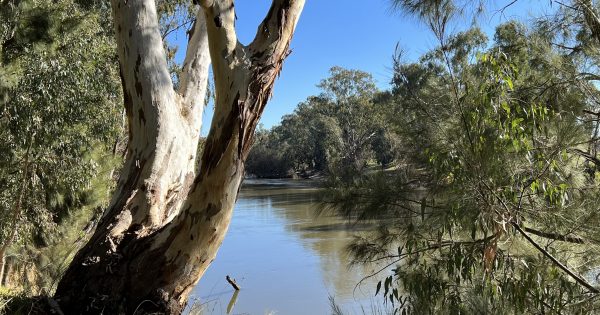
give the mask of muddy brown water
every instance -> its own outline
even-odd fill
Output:
[[[331,214],[316,215],[319,188],[316,182],[308,180],[246,180],[240,192],[228,233],[215,260],[192,293],[188,309],[193,314],[250,314],[254,315],[271,314],[299,315],[314,314],[332,314],[328,296],[333,296],[337,304],[348,314],[372,313],[372,307],[381,308],[381,297],[373,297],[377,280],[369,279],[357,287],[357,283],[376,267],[348,267],[349,260],[344,249],[355,233],[364,233],[372,227],[364,225],[353,225]],[[242,289],[234,296],[234,288],[224,279],[227,275],[235,279]]]

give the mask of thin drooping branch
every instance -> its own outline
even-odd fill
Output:
[[[570,236],[557,233],[551,233],[537,230],[527,227],[523,227],[523,229],[527,232],[543,238],[549,239],[566,242],[578,244],[583,244],[586,242],[583,238],[575,236]]]
[[[467,245],[471,245],[484,244],[498,237],[497,233],[483,239],[479,239],[471,241],[458,241],[448,240],[431,244],[425,247],[402,253],[398,255],[389,255],[370,260],[363,262],[368,262],[372,263],[384,260],[389,260],[393,259],[392,261],[387,263],[386,265],[362,278],[354,287],[354,291],[360,286],[362,282],[379,274],[387,269],[393,265],[398,263],[404,259],[414,255],[436,250],[443,248],[457,245],[462,246]]]
[[[577,274],[570,269],[559,261],[552,255],[531,238],[520,226],[520,225],[514,222],[511,222],[512,226],[532,245],[545,256],[551,260],[558,268],[562,270],[566,273],[578,283],[589,290],[593,293],[600,293],[600,290],[592,285],[588,282],[582,277]]]
[[[600,290],[593,286],[583,278],[563,264],[546,250],[542,247],[529,236],[514,219],[508,219],[509,223],[533,246],[540,252],[545,256],[552,261],[555,266],[556,266],[571,277],[578,283],[589,290],[593,293],[600,293]],[[483,186],[493,195],[496,200],[498,200],[506,212],[506,214],[511,213],[510,209],[504,200],[493,191],[486,183],[482,181]],[[500,217],[504,217],[498,210],[494,210]]]

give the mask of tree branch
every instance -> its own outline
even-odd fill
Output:
[[[258,28],[257,33],[253,41],[249,46],[252,51],[262,55],[264,54],[271,55],[278,55],[287,54],[289,40],[280,40],[290,38],[294,32],[294,30],[304,5],[305,0],[273,0],[270,8],[265,18]]]
[[[509,219],[510,224],[532,245],[545,256],[551,260],[557,267],[570,276],[578,283],[594,293],[600,293],[600,290],[599,290],[590,284],[584,279],[571,270],[559,261],[547,251],[534,241],[513,219]],[[499,197],[486,183],[482,181],[483,184],[501,204],[508,214],[512,212],[510,210],[502,198]],[[499,216],[503,217],[498,210],[494,210]]]
[[[172,105],[175,99],[174,93],[158,23],[158,19],[154,1],[148,0],[123,2],[119,0],[113,0],[112,5],[119,58],[125,91],[130,102],[137,103],[146,103],[148,108],[159,101],[161,105]],[[162,93],[158,98],[155,91],[169,91],[169,93]],[[142,89],[139,85],[152,88]]]
[[[201,128],[202,115],[205,104],[205,98],[207,90],[208,72],[211,61],[209,50],[208,38],[206,20],[203,11],[198,8],[196,13],[196,17],[189,34],[189,40],[183,65],[178,92],[182,98],[182,108],[190,110],[190,118],[198,122],[192,125]]]
[[[600,166],[600,159],[599,159],[596,157],[587,152],[585,152],[582,150],[576,148],[572,148],[567,150],[569,152],[575,153],[581,156],[589,161],[593,163],[597,166]]]
[[[523,227],[524,230],[529,233],[545,238],[555,240],[572,243],[580,244],[584,244],[585,242],[583,238],[578,237],[574,236],[562,235],[563,234],[545,232],[537,230],[527,227]]]
[[[584,15],[585,21],[591,32],[598,42],[600,43],[600,19],[595,11],[591,0],[576,0],[576,3]]]
[[[212,57],[214,76],[222,78],[229,76],[231,73],[233,63],[236,56],[236,50],[241,46],[238,42],[235,27],[235,12],[233,0],[206,0],[201,2],[201,6],[204,11],[210,44],[210,53]],[[215,84],[220,84],[216,79]],[[220,80],[221,82],[226,80]]]
[[[521,226],[513,221],[511,223],[516,230],[532,245],[545,256],[551,260],[558,268],[562,270],[574,279],[575,281],[589,290],[593,293],[600,293],[600,290],[588,283],[585,279],[578,275],[563,264],[559,261],[547,251],[538,244],[520,227]]]

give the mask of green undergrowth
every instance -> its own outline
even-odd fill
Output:
[[[0,314],[13,314],[17,315],[20,314],[26,314],[33,313],[34,306],[40,298],[33,298],[26,295],[20,292],[17,292],[6,287],[0,286]]]

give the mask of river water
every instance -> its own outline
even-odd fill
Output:
[[[241,190],[228,233],[216,258],[191,295],[190,302],[193,314],[241,314],[261,315],[266,314],[304,315],[311,314],[331,314],[330,297],[334,297],[337,304],[348,314],[372,313],[372,306],[381,304],[380,296],[373,298],[376,279],[369,279],[356,286],[362,278],[376,268],[359,266],[349,269],[347,256],[344,249],[354,234],[370,228],[365,226],[350,225],[340,218],[330,214],[316,215],[318,189],[314,182],[294,180],[246,180]],[[234,290],[225,280],[226,274],[235,279],[241,288],[234,298]]]

